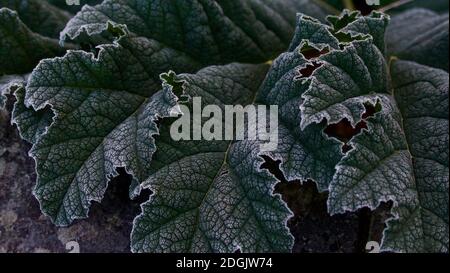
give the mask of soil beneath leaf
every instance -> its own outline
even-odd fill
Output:
[[[129,241],[133,218],[140,213],[140,204],[148,199],[149,192],[143,192],[137,200],[128,200],[128,189],[131,179],[123,170],[119,170],[121,174],[110,182],[103,202],[93,204],[88,219],[76,221],[71,227],[59,228],[53,225],[49,219],[40,212],[39,204],[32,194],[36,178],[33,159],[28,156],[30,145],[21,140],[15,127],[9,124],[9,111],[0,111],[0,252],[70,252],[74,241],[78,244],[80,252],[130,252]],[[275,190],[283,197],[294,214],[287,224],[296,241],[292,252],[365,252],[365,245],[368,240],[380,241],[385,219],[388,217],[389,205],[384,205],[374,212],[363,210],[353,213],[332,216],[328,215],[326,205],[327,194],[318,192],[313,182],[300,183],[299,181],[288,182],[281,179]],[[271,166],[276,172],[276,164]]]

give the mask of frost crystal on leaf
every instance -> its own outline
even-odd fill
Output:
[[[179,0],[165,1],[143,0],[89,0],[84,7],[65,5],[64,1],[0,0],[0,107],[3,112],[8,98],[15,98],[12,119],[22,138],[32,144],[30,155],[35,159],[37,176],[34,192],[43,212],[58,226],[69,226],[74,220],[87,217],[92,201],[101,202],[110,179],[122,168],[133,177],[129,192],[131,198],[137,197],[143,187],[152,191],[150,199],[142,204],[142,213],[135,218],[131,238],[131,251],[139,252],[290,252],[295,241],[286,225],[291,214],[281,196],[273,192],[278,178],[261,166],[271,160],[280,161],[278,174],[289,181],[314,181],[320,192],[328,191],[328,211],[332,214],[354,211],[364,207],[374,209],[384,202],[392,203],[391,215],[383,234],[381,250],[401,252],[449,252],[448,90],[448,1],[419,1],[396,8],[387,14],[376,11],[365,17],[358,11],[344,10],[340,16],[330,5],[319,0]],[[200,97],[204,105],[213,104],[221,109],[228,105],[277,107],[278,147],[271,151],[260,149],[263,140],[174,140],[170,134],[174,107],[191,107],[193,97]],[[344,139],[331,137],[329,129],[344,122],[359,130]]]

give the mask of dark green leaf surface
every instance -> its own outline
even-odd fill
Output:
[[[372,37],[374,45],[383,53],[385,53],[385,35],[386,29],[389,23],[389,17],[382,13],[377,12],[373,12],[368,16],[362,16],[356,11],[355,19],[350,22],[344,27],[340,29],[338,33],[348,33],[354,40],[356,36],[357,37],[361,37],[361,35],[369,35]],[[333,16],[327,18],[333,17],[337,17]],[[345,11],[344,14],[345,17]]]
[[[381,39],[377,42],[372,39],[372,32],[370,37],[351,41],[341,50],[336,50],[330,45],[331,51],[317,58],[321,66],[315,69],[310,77],[304,79],[310,84],[309,88],[303,95],[304,100],[301,109],[302,128],[309,129],[312,123],[318,123],[324,120],[330,124],[346,119],[354,126],[362,120],[365,111],[364,103],[380,103],[381,111],[368,120],[368,129],[352,139],[349,144],[353,148],[339,163],[329,188],[328,210],[333,214],[354,211],[363,207],[374,209],[382,202],[394,201],[393,212],[394,218],[390,220],[383,241],[383,249],[404,252],[448,252],[448,74],[444,71],[423,66],[412,62],[395,61],[389,76],[386,62],[381,50],[382,46]],[[357,21],[348,20],[349,24],[340,28],[344,31]],[[392,77],[393,88],[389,81]],[[380,30],[373,33],[384,32]]]
[[[70,14],[50,4],[45,0],[0,0],[0,8],[5,7],[17,12],[20,18],[26,26],[34,32],[52,38],[58,38],[60,30],[63,30],[66,24],[72,16]],[[59,2],[63,2],[65,5],[65,0],[58,0]]]
[[[278,196],[273,196],[273,187],[275,180],[268,172],[260,169],[263,160],[259,157],[259,147],[257,142],[243,141],[232,143],[228,141],[173,141],[168,134],[161,136],[156,142],[158,149],[154,156],[152,174],[144,183],[144,187],[150,188],[154,194],[149,201],[142,206],[144,212],[135,219],[132,235],[132,250],[136,252],[231,252],[239,249],[244,252],[288,252],[292,245],[292,239],[286,226],[286,222],[289,212]],[[206,68],[193,75],[185,74],[178,76],[178,80],[185,80],[184,93],[191,97],[202,96],[204,105],[213,103],[221,107],[227,104],[237,104],[246,105],[250,104],[267,71],[267,66],[263,65],[258,66],[235,64]],[[165,88],[172,88],[166,84]]]
[[[37,141],[31,152],[37,161],[38,183],[35,191],[44,212],[59,225],[69,225],[73,219],[85,217],[91,200],[100,200],[109,176],[114,175],[116,167],[124,167],[136,178],[135,185],[149,176],[151,156],[155,148],[151,135],[156,129],[153,122],[154,112],[148,114],[147,100],[160,89],[159,74],[173,68],[177,72],[192,72],[211,62],[223,62],[233,60],[264,60],[276,51],[265,52],[264,48],[272,50],[283,50],[277,42],[289,39],[293,28],[280,14],[294,16],[295,11],[283,1],[266,3],[260,6],[255,2],[225,1],[220,3],[214,1],[114,1],[106,1],[97,7],[85,7],[68,25],[64,33],[77,36],[83,27],[91,34],[98,32],[114,32],[118,29],[106,24],[107,18],[120,23],[126,23],[131,35],[120,33],[121,38],[114,44],[101,46],[98,58],[82,52],[70,52],[65,57],[43,61],[34,71],[27,87],[25,106],[32,106],[37,112],[48,106],[55,112],[55,120],[44,136]],[[132,197],[139,192],[139,187],[130,188]],[[147,114],[146,122],[137,122]],[[299,1],[309,5],[309,1]]]
[[[137,179],[141,180],[147,177],[150,159],[155,147],[151,135],[158,133],[154,120],[158,116],[166,116],[175,102],[173,95],[166,92],[157,92],[159,84],[159,73],[171,67],[190,70],[193,66],[188,57],[179,55],[143,38],[122,37],[118,44],[101,46],[98,58],[82,51],[72,51],[62,58],[44,61],[33,71],[27,86],[25,105],[30,105],[37,111],[50,106],[55,114],[55,120],[44,135],[34,144],[31,154],[36,158],[38,178],[35,194],[40,201],[42,209],[57,225],[69,225],[73,219],[86,217],[91,200],[100,201],[110,176],[115,174],[115,167],[124,167]]]
[[[440,15],[432,11],[421,9],[413,9],[404,12],[393,17],[391,23],[387,29],[386,38],[388,53],[402,59],[414,61],[426,65],[447,70],[449,69],[449,57],[448,53],[449,43],[449,19],[448,12],[444,14]]]
[[[309,82],[308,90],[302,94],[301,115],[301,128],[304,129],[312,123],[320,123],[325,118],[330,125],[346,118],[354,125],[360,121],[365,109],[363,104],[367,101],[376,101],[376,93],[387,93],[389,84],[386,62],[383,55],[384,51],[383,41],[384,31],[387,25],[388,19],[385,15],[375,12],[365,18],[356,12],[351,13],[347,11],[340,16],[328,16],[331,26],[314,26],[321,31],[312,33],[323,33],[315,37],[306,33],[302,39],[320,50],[328,43],[329,52],[313,59],[320,66],[315,69],[310,77],[306,77]],[[336,40],[332,39],[331,34],[340,42],[340,47],[336,47]],[[298,41],[299,37],[294,37],[294,41]],[[347,37],[343,41],[342,37]]]
[[[341,158],[340,144],[336,141],[327,138],[323,132],[323,125],[317,125],[311,126],[301,131],[299,124],[301,119],[300,106],[302,101],[301,96],[308,88],[308,83],[301,80],[301,69],[312,65],[300,52],[305,42],[316,47],[328,46],[339,48],[337,39],[321,24],[304,15],[299,14],[298,19],[298,26],[295,36],[291,45],[292,51],[281,54],[273,63],[257,96],[257,103],[267,105],[277,105],[279,109],[279,142],[278,147],[275,151],[265,154],[282,161],[280,167],[287,181],[313,179],[318,185],[320,191],[326,191],[334,173],[334,168]]]
[[[369,120],[369,129],[356,137],[350,143],[354,149],[337,165],[337,172],[330,187],[329,208],[332,213],[340,213],[348,210],[352,211],[365,206],[375,209],[381,201],[394,201],[394,220],[390,220],[384,237],[383,249],[404,252],[448,252],[448,214],[448,188],[449,184],[448,153],[448,128],[448,73],[405,61],[396,61],[392,67],[392,75],[394,83],[394,97],[388,95],[381,98],[382,111]]]
[[[286,225],[291,213],[279,196],[273,193],[276,178],[262,167],[262,154],[281,161],[280,169],[287,180],[315,180],[320,191],[329,190],[328,210],[333,214],[357,210],[363,207],[374,209],[382,202],[393,201],[392,213],[383,236],[382,250],[402,252],[449,252],[448,92],[448,73],[437,68],[448,70],[448,4],[436,0],[447,9],[445,15],[418,8],[395,16],[385,35],[389,16],[376,12],[364,17],[358,12],[345,11],[341,16],[328,16],[328,25],[321,23],[332,10],[320,1],[304,0],[159,0],[106,0],[94,7],[86,6],[67,24],[59,39],[78,43],[91,52],[69,51],[64,57],[48,58],[63,55],[72,43],[63,48],[55,38],[72,15],[63,10],[75,11],[80,7],[66,7],[64,1],[0,0],[0,109],[5,105],[6,94],[14,94],[16,98],[12,118],[23,138],[34,145],[30,153],[36,161],[37,183],[34,192],[44,213],[58,226],[67,226],[77,219],[87,217],[91,202],[101,200],[111,177],[117,175],[116,169],[122,167],[134,177],[129,197],[137,197],[143,187],[152,190],[152,196],[142,206],[142,213],[135,219],[131,240],[132,252],[290,252],[294,241]],[[260,150],[261,141],[199,141],[174,141],[169,133],[173,119],[167,119],[182,92],[190,98],[202,97],[203,105],[275,105],[279,107],[278,148],[269,152]],[[326,135],[323,131],[327,125],[338,123],[346,118],[352,126],[364,124],[368,126],[347,143],[352,149],[344,155],[341,151],[343,143]],[[381,110],[367,119],[367,104],[378,104]],[[232,62],[263,63],[275,58],[270,69],[265,65],[241,64]],[[190,74],[160,74],[171,70]],[[12,75],[32,72],[31,77]]]
[[[315,19],[305,15],[306,14],[299,13],[297,16],[297,27],[295,31],[294,36],[290,45],[289,51],[293,51],[302,46],[306,41],[311,46],[321,49],[325,47],[330,47],[335,49],[339,49],[339,42],[337,38],[332,35],[328,26]]]
[[[7,74],[20,74],[29,73],[37,64],[41,59],[64,54],[65,50],[64,48],[60,47],[58,41],[40,35],[33,32],[24,24],[20,20],[16,12],[6,8],[0,8],[0,75]]]
[[[384,247],[398,251],[413,252],[449,252],[449,126],[449,93],[449,76],[446,72],[412,63],[399,61],[394,63],[392,69],[395,97],[403,119],[403,127],[412,161],[414,180],[415,184],[413,189],[417,192],[415,199],[399,206],[399,214],[400,220],[389,222],[385,237]]]
[[[367,34],[374,34],[374,36],[383,36],[387,18],[377,13],[373,14],[369,17],[363,17],[358,13],[345,12],[343,16],[330,18],[328,20],[337,22],[350,15],[353,19],[342,29],[338,29],[337,25],[330,27],[302,14],[298,15],[297,23],[298,27],[290,47],[292,51],[283,54],[275,60],[258,95],[257,103],[269,105],[278,105],[280,109],[280,119],[279,134],[280,144],[275,152],[269,153],[271,157],[282,161],[280,167],[286,179],[305,181],[310,178],[316,182],[320,191],[327,190],[335,171],[335,167],[341,158],[341,145],[338,141],[328,138],[323,132],[324,124],[316,124],[308,127],[303,130],[300,129],[299,122],[302,118],[300,107],[303,101],[301,97],[311,88],[309,82],[304,80],[303,70],[314,66],[314,61],[305,59],[303,50],[306,44],[321,50],[327,47],[333,50],[339,50],[339,40],[333,33],[344,31],[354,35]],[[384,42],[379,41],[376,46],[384,49]],[[378,54],[378,50],[371,45],[374,54]],[[366,49],[360,49],[361,53]],[[364,54],[364,58],[370,59]]]
[[[36,143],[38,139],[42,136],[53,121],[53,112],[47,108],[36,111],[29,107],[25,106],[25,82],[24,85],[16,90],[15,90],[14,94],[16,98],[12,114],[12,123],[17,125],[19,132],[20,136],[25,140],[31,143]]]
[[[336,123],[345,118],[354,126],[362,119],[362,115],[365,111],[364,102],[376,102],[379,93],[388,93],[388,76],[386,63],[383,54],[373,43],[371,39],[359,41],[354,41],[342,50],[336,50],[320,57],[322,65],[314,71],[310,79],[311,83],[309,88],[303,95],[304,101],[301,106],[302,118],[301,125],[303,129],[311,123],[320,123],[324,118],[331,124]]]
[[[74,38],[82,33],[97,34],[104,32],[107,20],[119,24],[125,24],[132,33],[158,41],[166,46],[189,55],[205,65],[227,63],[234,61],[257,63],[266,61],[274,57],[288,47],[295,25],[295,14],[300,11],[323,19],[327,13],[324,7],[308,0],[252,0],[248,1],[232,0],[198,0],[148,1],[144,0],[120,1],[105,0],[102,4],[93,7],[87,6],[69,22],[65,29],[61,34],[61,39]]]

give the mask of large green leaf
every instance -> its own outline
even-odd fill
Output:
[[[402,123],[408,150],[412,160],[414,183],[412,190],[417,193],[398,206],[399,221],[388,222],[388,228],[386,232],[383,246],[388,249],[411,252],[449,252],[449,246],[449,120],[449,76],[446,72],[413,63],[397,61],[391,68],[394,85],[394,96],[402,116]]]
[[[59,33],[65,26],[71,17],[70,14],[50,4],[44,0],[0,0],[0,8],[4,7],[16,11],[21,19],[28,28],[35,32],[47,37],[58,38]],[[65,1],[58,0],[64,3]]]
[[[449,146],[448,99],[448,73],[409,62],[395,61],[391,68],[394,85],[394,96],[387,95],[381,98],[382,111],[369,120],[369,129],[356,137],[350,143],[354,149],[338,164],[336,173],[330,188],[329,208],[332,213],[338,213],[366,206],[374,209],[383,201],[394,201],[393,212],[395,219],[389,221],[382,245],[383,249],[404,252],[448,252],[449,236],[448,222],[449,186],[448,151]]]
[[[266,61],[274,57],[288,47],[295,25],[295,14],[299,11],[321,18],[325,17],[327,10],[322,6],[313,1],[305,0],[252,0],[248,1],[232,0],[182,0],[160,1],[138,0],[127,1],[121,0],[106,0],[102,4],[92,7],[87,5],[70,21],[61,35],[61,39],[75,38],[85,33],[92,35],[104,32],[107,20],[119,24],[124,24],[134,34],[156,40],[166,46],[189,55],[205,65],[227,63],[234,61],[257,63]]]
[[[132,249],[139,252],[229,252],[239,248],[245,252],[264,251],[290,251],[291,240],[284,226],[288,214],[272,195],[272,187],[277,180],[260,168],[262,154],[283,161],[281,168],[288,179],[313,179],[318,182],[321,190],[326,190],[334,172],[334,167],[341,158],[340,144],[326,137],[323,132],[323,126],[310,126],[305,132],[299,128],[301,96],[309,85],[295,80],[300,69],[310,63],[300,53],[301,41],[311,36],[315,37],[317,22],[301,14],[298,18],[299,28],[291,47],[295,47],[294,43],[299,43],[297,49],[283,54],[275,60],[258,92],[254,95],[264,75],[262,70],[257,66],[235,65],[207,68],[194,75],[179,75],[177,80],[184,80],[185,93],[191,96],[200,96],[205,99],[204,104],[249,104],[256,96],[255,103],[259,105],[275,105],[279,106],[278,148],[273,152],[260,151],[258,146],[262,142],[248,140],[231,143],[230,141],[173,141],[168,133],[169,129],[163,127],[156,143],[158,148],[152,162],[154,172],[144,184],[155,193],[147,203],[143,205],[143,213],[136,219],[132,237]],[[262,215],[270,215],[270,221]],[[318,38],[315,42],[319,43],[324,42]]]
[[[365,112],[364,103],[369,102],[376,102],[379,93],[388,93],[388,79],[386,63],[382,54],[371,41],[371,39],[361,41],[355,41],[343,50],[333,51],[321,57],[322,66],[315,70],[311,78],[311,83],[308,91],[304,93],[303,98],[305,99],[301,107],[302,113],[302,119],[301,124],[303,129],[311,123],[317,123],[325,119],[330,123],[336,123],[345,118],[349,120],[353,126],[362,119],[362,114]]]
[[[159,92],[159,73],[171,67],[188,70],[196,66],[188,57],[163,48],[158,44],[143,38],[122,37],[117,44],[102,46],[97,59],[92,54],[74,50],[62,58],[42,61],[32,74],[26,88],[25,104],[39,111],[50,105],[55,115],[55,119],[44,136],[38,138],[30,153],[36,158],[38,178],[35,194],[41,203],[42,209],[57,225],[68,225],[74,219],[87,216],[90,200],[100,200],[106,188],[108,177],[115,174],[116,167],[124,167],[137,179],[141,180],[148,176],[148,166],[155,147],[151,135],[158,133],[154,120],[158,116],[165,116],[176,101],[172,94],[165,92]]]
[[[63,55],[67,48],[73,48],[73,45],[66,44],[66,48],[60,47],[58,40],[49,37],[58,37],[58,33],[62,30],[65,24],[70,18],[68,14],[56,8],[44,1],[30,0],[21,1],[15,0],[0,0],[0,77],[0,108],[4,107],[6,99],[4,93],[12,93],[18,89],[23,89],[26,81],[23,77],[14,75],[28,73],[36,66],[41,59]],[[29,116],[28,122],[32,123],[32,119],[33,111],[22,105],[22,110],[28,112]],[[23,97],[23,92],[18,96]],[[28,130],[33,127],[27,126]]]
[[[414,61],[426,65],[447,70],[449,69],[449,57],[448,53],[449,41],[449,19],[448,12],[441,15],[431,11],[423,9],[413,9],[392,17],[391,23],[387,29],[386,38],[388,53],[402,59]]]
[[[280,167],[287,181],[298,180],[305,181],[310,178],[316,182],[320,191],[326,191],[334,173],[334,168],[341,158],[340,143],[327,137],[323,132],[324,126],[320,125],[311,126],[302,131],[299,125],[301,119],[300,106],[302,101],[301,97],[308,88],[309,84],[299,79],[303,68],[314,65],[304,57],[305,52],[305,43],[318,47],[327,46],[339,48],[338,41],[327,29],[324,25],[303,14],[299,14],[297,23],[298,27],[290,47],[292,51],[281,54],[274,62],[257,96],[256,103],[266,105],[277,105],[279,109],[279,142],[277,150],[264,154],[281,161]]]
[[[387,16],[376,12],[365,18],[358,13],[345,11],[340,17],[332,16],[328,18],[332,26],[321,26],[323,34],[312,39],[305,34],[304,42],[320,50],[328,45],[330,52],[326,52],[312,59],[318,64],[310,77],[305,77],[309,84],[308,90],[302,94],[303,101],[301,105],[301,128],[304,129],[312,123],[319,123],[325,119],[331,124],[336,123],[345,118],[349,120],[352,125],[356,125],[360,120],[365,110],[364,103],[369,101],[373,102],[377,100],[377,93],[388,93],[389,81],[384,53],[383,39],[388,20]],[[336,48],[336,41],[329,38],[333,34],[340,43],[340,47]]]
[[[289,252],[292,245],[292,239],[286,226],[286,222],[289,212],[278,196],[273,196],[274,177],[260,167],[263,162],[259,155],[259,144],[255,141],[240,141],[236,142],[215,140],[211,141],[174,141],[163,126],[162,133],[166,133],[157,139],[157,149],[152,164],[152,173],[144,183],[144,187],[151,189],[154,194],[142,207],[143,213],[135,219],[132,235],[132,250],[136,252],[231,252],[239,249],[245,252]],[[177,76],[176,81],[184,81],[184,93],[190,97],[203,97],[202,105],[215,104],[223,109],[224,105],[247,105],[251,103],[259,86],[264,78],[267,70],[267,65],[250,65],[233,64],[225,66],[214,66],[206,68],[193,75],[185,74]],[[174,88],[167,84],[165,88]]]
[[[290,213],[279,197],[272,194],[277,179],[261,168],[262,154],[281,161],[280,168],[287,179],[316,180],[319,190],[330,190],[329,209],[332,214],[366,207],[375,208],[380,202],[393,201],[393,216],[383,238],[383,249],[407,252],[448,251],[448,73],[410,62],[394,61],[389,71],[385,54],[384,32],[389,18],[377,12],[367,17],[347,10],[342,16],[329,16],[330,26],[321,23],[328,9],[317,1],[297,0],[269,0],[117,1],[106,0],[98,6],[85,8],[69,22],[61,36],[62,40],[108,44],[90,48],[93,52],[71,51],[61,58],[46,59],[34,70],[26,87],[25,79],[7,76],[0,79],[0,108],[4,102],[4,93],[15,92],[17,100],[13,113],[13,122],[18,125],[22,137],[33,144],[31,155],[35,158],[38,180],[34,192],[44,212],[57,224],[63,226],[87,215],[91,201],[100,201],[111,176],[116,175],[116,167],[124,167],[134,178],[129,196],[137,196],[142,186],[152,189],[153,194],[134,223],[131,250],[138,252],[230,252],[239,249],[245,252],[289,252],[293,241],[285,224]],[[201,96],[205,104],[250,104],[275,105],[279,107],[278,149],[270,152],[260,151],[261,141],[174,141],[169,134],[171,120],[164,119],[159,131],[155,119],[168,116],[177,99],[181,85],[189,97]],[[19,15],[8,9],[0,9],[0,51],[0,74],[21,74],[30,72],[41,59],[65,53],[57,41],[40,35],[55,36],[68,14],[42,1],[0,1],[0,7],[7,4],[18,10]],[[405,38],[395,44],[388,45],[389,55],[393,48],[412,40],[415,55],[407,55],[404,48],[394,53],[400,57],[440,67],[446,62],[437,57],[448,44],[448,28],[439,33],[445,17],[423,11],[420,27],[413,29],[398,23]],[[363,121],[369,127],[349,142],[353,149],[342,158],[341,143],[326,136],[323,131],[326,125],[339,122],[347,118],[354,126]],[[193,73],[206,66],[237,61],[259,63],[272,59],[289,47],[288,51],[277,58],[266,76],[267,66],[236,64],[207,67],[196,74],[164,75],[163,91],[160,87],[160,74],[171,69],[179,73]],[[381,105],[381,111],[369,119],[365,119],[366,104]],[[417,31],[437,42],[433,44],[410,38],[419,36]],[[39,10],[48,5],[48,15],[29,15],[34,9]],[[298,15],[295,34],[295,14],[298,10],[318,18]],[[17,18],[23,15],[28,27]],[[388,31],[391,42],[397,37]],[[18,62],[9,62],[12,55]]]
[[[20,74],[29,73],[37,64],[41,59],[64,54],[65,48],[60,47],[58,41],[33,32],[24,24],[20,20],[16,12],[6,8],[0,8],[0,76],[4,74]]]
[[[87,217],[90,200],[100,200],[109,176],[114,175],[116,167],[125,167],[135,178],[131,192],[133,196],[139,192],[139,183],[150,175],[150,161],[155,148],[151,134],[157,132],[153,119],[158,109],[151,109],[157,101],[152,98],[160,88],[158,75],[171,69],[177,72],[193,72],[209,63],[235,60],[264,61],[287,46],[279,41],[289,39],[293,28],[284,15],[294,16],[295,10],[285,1],[274,1],[269,3],[230,1],[223,2],[209,1],[142,1],[105,1],[97,7],[86,7],[68,23],[63,35],[74,37],[81,33],[93,35],[97,32],[123,35],[118,42],[98,47],[98,57],[79,51],[71,52],[62,58],[42,61],[32,74],[26,88],[25,105],[31,106],[38,111],[51,107],[55,115],[54,121],[42,137],[38,136],[33,138],[36,142],[31,152],[37,163],[38,182],[35,191],[43,210],[57,225],[69,225],[73,219]],[[311,8],[309,1],[300,1],[295,7],[307,6]],[[109,20],[119,23],[127,23],[126,30],[124,26],[116,27]],[[160,106],[161,115],[168,110]],[[322,10],[313,4],[313,10]],[[17,117],[17,123],[21,128],[21,122]],[[274,40],[274,44],[266,43]]]
[[[324,121],[328,124],[337,123],[346,118],[353,126],[364,120],[365,104],[380,104],[382,110],[367,120],[368,128],[351,140],[352,150],[339,162],[329,188],[328,209],[333,214],[356,210],[363,207],[376,208],[381,202],[394,201],[392,212],[395,218],[390,220],[383,241],[383,249],[404,252],[431,252],[448,251],[448,74],[443,71],[404,61],[394,61],[391,69],[387,69],[387,63],[381,50],[382,46],[380,39],[373,39],[373,33],[368,37],[363,37],[343,43],[344,49],[333,49],[333,44],[329,45],[330,51],[312,60],[321,63],[304,81],[309,82],[309,88],[303,95],[304,100],[301,107],[302,128],[308,129],[312,124]],[[341,29],[346,34],[346,30],[354,21]],[[357,29],[355,33],[365,33]]]

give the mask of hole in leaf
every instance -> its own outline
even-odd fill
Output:
[[[345,13],[341,16],[328,16],[327,19],[331,24],[332,30],[332,32],[337,32],[342,29],[356,20],[358,16],[358,12],[356,11],[352,11],[354,12],[347,12]]]
[[[129,192],[129,188],[132,182],[132,176],[126,172],[125,168],[117,168],[118,176],[112,178],[109,184],[112,185],[114,184],[116,186],[111,186],[115,197],[121,202],[126,203],[131,202],[136,204],[140,204],[148,200],[150,196],[151,192],[149,189],[142,189],[141,194],[134,199],[130,201]]]
[[[282,172],[280,168],[281,160],[275,160],[270,157],[266,155],[261,155],[262,159],[263,157],[264,163],[259,167],[262,169],[266,169],[280,181],[287,182],[287,181]]]
[[[337,38],[340,43],[340,48],[343,49],[347,45],[354,41],[367,39],[368,35],[361,34],[353,36],[351,34],[340,31],[343,29],[355,21],[356,21],[360,12],[354,11],[352,12],[347,12],[343,14],[345,15],[339,16],[328,16],[327,19],[331,24],[331,28],[330,31],[335,38]]]
[[[339,140],[344,143],[342,150],[344,153],[348,152],[351,148],[351,146],[347,144],[353,136],[354,136],[360,133],[362,129],[367,129],[367,123],[364,121],[359,122],[354,128],[348,120],[349,119],[344,119],[339,122],[335,124],[332,124],[328,125],[324,131],[329,137],[333,137],[338,139]]]
[[[327,204],[328,194],[318,192],[316,185],[312,180],[301,182],[297,180],[287,182],[279,167],[281,162],[280,160],[275,160],[268,156],[262,156],[264,163],[261,168],[269,170],[280,182],[275,185],[275,193],[279,193],[290,209],[294,214],[292,218],[288,220],[288,226],[295,239],[293,250],[294,253],[303,252],[365,252],[365,245],[368,240],[381,241],[386,219],[390,217],[388,213],[391,210],[385,208],[385,204],[381,204],[375,211],[370,213],[370,217],[359,210],[356,212],[351,212],[330,216],[327,210]]]
[[[381,202],[379,206],[373,211],[368,208],[362,208],[357,211],[359,220],[359,227],[358,240],[356,241],[355,248],[356,252],[363,253],[367,253],[366,246],[368,241],[382,242],[382,234],[386,227],[386,221],[392,217],[391,211],[393,204],[392,200],[387,202]]]
[[[161,80],[165,81],[164,82],[172,87],[172,91],[175,95],[181,99],[187,97],[183,95],[184,91],[184,87],[185,81],[181,80],[178,80],[177,77],[176,73],[172,71],[167,72],[169,73],[162,73],[160,76]]]
[[[80,49],[86,52],[91,53],[93,54],[95,59],[98,59],[99,54],[100,50],[101,49],[97,48],[95,44],[88,43],[84,42],[81,42],[80,45]]]
[[[300,51],[301,54],[307,59],[312,59],[320,57],[320,56],[328,53],[329,52],[329,48],[326,47],[321,50],[319,50],[316,48],[312,46],[311,46],[307,43],[305,43],[302,47]]]
[[[295,80],[298,80],[303,78],[307,78],[311,76],[314,71],[318,68],[322,66],[322,63],[316,61],[312,61],[312,62],[308,64],[304,67],[299,69],[297,73],[299,74],[295,77]]]
[[[343,153],[346,153],[352,149],[352,148],[348,143],[352,138],[360,133],[363,129],[367,129],[367,124],[366,120],[371,117],[375,115],[377,112],[381,111],[381,105],[378,101],[377,104],[373,105],[369,103],[364,103],[365,111],[362,115],[363,120],[358,123],[353,127],[348,119],[346,118],[335,124],[331,124],[326,127],[324,131],[329,137],[332,137],[337,139],[344,143],[342,150]]]
[[[365,111],[362,115],[362,119],[366,120],[367,119],[371,117],[376,116],[374,115],[382,110],[382,107],[379,101],[374,105],[369,103],[365,103],[364,105],[365,107]]]

